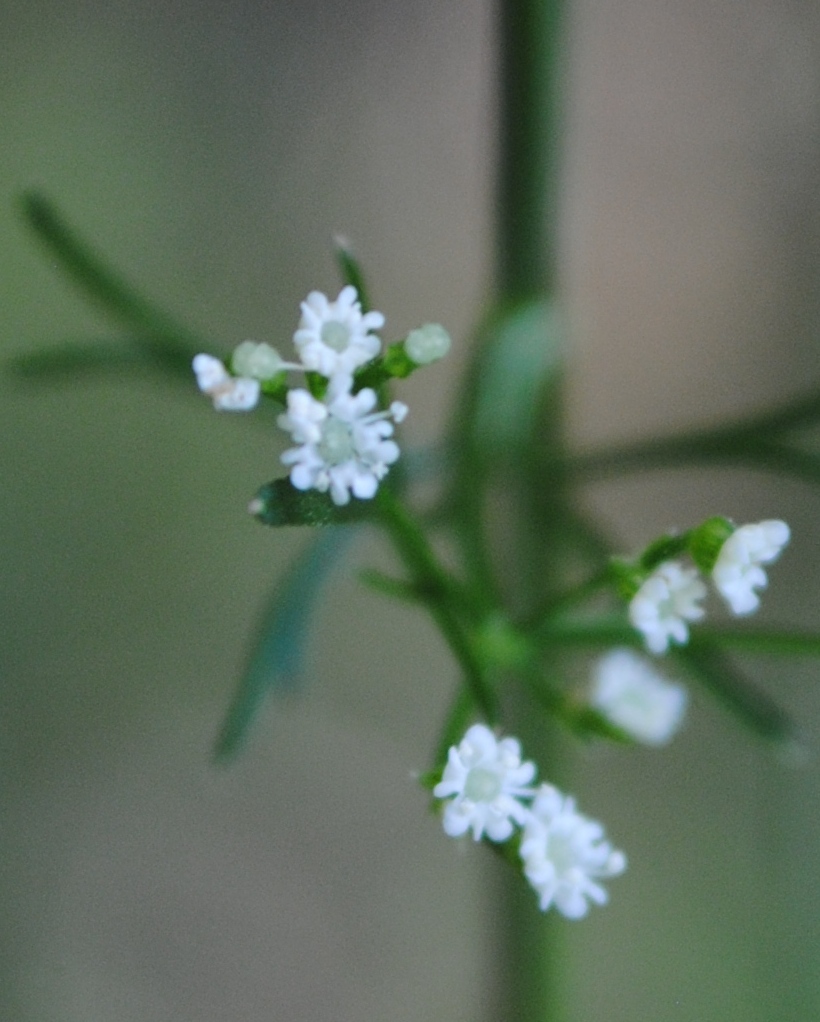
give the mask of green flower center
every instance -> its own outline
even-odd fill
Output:
[[[489,802],[496,798],[501,792],[502,786],[499,776],[494,772],[477,766],[469,771],[464,788],[464,796],[468,799],[475,802]]]
[[[571,838],[567,835],[559,835],[551,834],[546,843],[545,856],[553,865],[558,875],[564,874],[575,866],[577,857],[572,845]]]
[[[335,320],[331,320],[323,324],[320,334],[322,342],[328,347],[339,353],[345,351],[349,344],[350,340],[350,330],[345,324]]]
[[[329,416],[322,427],[322,436],[318,446],[318,453],[327,465],[337,465],[346,461],[353,457],[355,453],[350,428],[347,424],[336,418]]]

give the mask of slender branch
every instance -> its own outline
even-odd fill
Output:
[[[820,481],[820,458],[794,447],[783,438],[784,434],[800,426],[810,425],[820,419],[820,394],[814,392],[783,407],[720,427],[697,430],[677,436],[655,438],[607,449],[569,456],[561,467],[570,477],[582,480],[610,477],[636,471],[710,463],[743,465],[779,474],[794,475],[811,482]]]
[[[471,636],[464,623],[463,614],[472,610],[465,602],[466,593],[440,564],[428,542],[425,534],[389,488],[382,485],[376,499],[382,522],[389,534],[417,589],[425,594],[427,607],[461,667],[476,704],[490,723],[495,723],[498,713],[497,700]]]
[[[611,563],[607,565],[585,581],[546,601],[532,617],[531,622],[528,627],[537,634],[542,630],[549,633],[551,620],[561,614],[575,607],[579,606],[616,582],[616,577],[613,573]]]
[[[720,649],[782,657],[803,656],[820,658],[820,634],[731,624],[719,625],[697,624],[692,631],[692,639],[696,644],[701,643]],[[621,614],[582,620],[551,620],[538,631],[537,638],[546,645],[566,646],[575,648],[594,647],[602,648],[614,645],[627,645],[639,649],[643,648],[643,642],[638,632],[628,624]],[[519,642],[526,642],[526,636],[518,636]]]
[[[697,627],[696,638],[701,641],[707,642],[711,645],[740,652],[782,657],[806,656],[811,657],[820,657],[820,634],[762,628],[758,629],[745,626],[708,626],[702,625]]]
[[[466,729],[471,716],[475,709],[475,702],[473,698],[471,689],[464,685],[460,685],[449,708],[435,749],[434,759],[435,769],[442,768],[446,764],[450,747],[458,744]]]
[[[794,741],[794,727],[789,717],[767,694],[750,683],[734,666],[727,656],[712,644],[700,637],[693,636],[688,645],[674,650],[671,655],[696,678],[720,701],[734,714],[761,737],[778,742],[790,743]]]

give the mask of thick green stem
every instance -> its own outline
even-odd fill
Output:
[[[504,300],[518,300],[542,295],[554,291],[556,267],[558,141],[560,109],[557,84],[563,7],[561,0],[499,0],[500,65],[500,113],[497,191],[497,285]]]
[[[560,94],[560,49],[563,0],[499,0],[500,89],[498,170],[497,174],[496,281],[499,302],[503,306],[554,297],[557,275],[557,233]],[[560,952],[556,942],[556,928],[535,907],[533,894],[512,872],[500,891],[502,926],[494,952],[498,954],[496,1003],[492,1007],[492,1017],[517,1022],[557,1022],[563,1015],[557,965]],[[521,596],[529,611],[557,587],[562,569],[557,542],[564,513],[564,490],[541,472],[528,471],[512,496],[516,504],[508,526],[516,533],[519,549],[541,550],[539,564],[529,580],[520,579],[528,591]],[[560,366],[557,359],[544,383],[545,411],[531,438],[545,461],[562,457],[562,420]],[[526,721],[532,722],[531,704],[516,698],[506,708],[510,727],[521,739],[528,754],[539,762],[542,775],[555,778],[554,751],[542,728],[533,734]]]

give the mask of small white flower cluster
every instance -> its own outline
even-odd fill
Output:
[[[257,406],[260,393],[260,379],[242,376],[232,376],[221,361],[213,356],[201,352],[193,360],[193,368],[200,390],[212,398],[215,409],[221,411],[248,411]]]
[[[525,875],[538,895],[540,908],[544,911],[553,906],[568,919],[579,919],[587,914],[590,901],[603,906],[608,900],[607,892],[598,881],[619,875],[626,869],[626,857],[605,840],[602,826],[577,812],[574,800],[547,784],[531,787],[537,769],[531,761],[522,762],[519,742],[513,738],[498,739],[488,727],[478,723],[469,728],[458,746],[451,747],[441,781],[432,789],[435,797],[445,800],[442,825],[448,836],[459,837],[470,831],[476,842],[485,836],[496,843],[506,841],[520,828],[520,854]]]
[[[278,417],[278,424],[290,433],[297,446],[284,451],[280,459],[287,466],[291,466],[290,478],[293,486],[300,490],[316,489],[322,492],[329,491],[336,505],[348,504],[351,494],[360,499],[370,499],[375,495],[379,482],[399,456],[399,447],[392,438],[393,428],[390,418],[399,424],[407,414],[407,406],[395,400],[387,411],[374,411],[377,401],[376,392],[367,387],[354,394],[351,389],[351,377],[336,376],[330,380],[325,400],[319,401],[303,388],[289,391],[287,397],[288,412]]]
[[[630,602],[629,609],[630,623],[643,635],[648,649],[655,654],[666,653],[670,640],[684,645],[689,639],[688,623],[699,620],[706,614],[700,603],[707,595],[707,588],[696,569],[683,566],[679,561],[667,561],[659,565],[643,583]]]
[[[589,694],[589,704],[611,722],[637,741],[648,745],[659,746],[667,744],[682,725],[688,702],[688,693],[686,688],[661,676],[647,659],[627,648],[616,648],[601,657],[595,666]]]
[[[700,604],[707,594],[707,588],[696,569],[684,566],[679,560],[668,560],[659,565],[645,580],[632,598],[629,607],[630,622],[643,635],[648,651],[658,655],[666,652],[670,641],[680,644],[687,643],[689,635],[688,624],[704,617],[705,611]],[[767,577],[762,565],[775,561],[791,537],[787,523],[777,520],[768,520],[735,528],[721,545],[711,567],[712,582],[733,613],[739,615],[751,613],[760,605],[757,591],[767,585]]]
[[[378,396],[372,388],[354,389],[354,372],[381,354],[381,340],[372,332],[384,326],[384,316],[376,311],[363,313],[355,287],[345,286],[333,302],[320,292],[312,291],[301,305],[302,316],[293,339],[300,362],[285,362],[272,346],[246,341],[239,345],[231,358],[231,373],[219,359],[203,353],[195,356],[193,367],[200,390],[211,397],[216,410],[247,411],[255,407],[266,383],[287,371],[311,372],[325,378],[324,394],[319,398],[303,387],[287,390],[287,411],[278,417],[278,425],[289,433],[296,446],[283,452],[281,460],[290,470],[291,485],[300,490],[314,489],[329,493],[335,505],[346,505],[352,496],[369,500],[401,451],[393,438],[394,426],[406,417],[407,406],[395,400],[386,410],[377,410]],[[446,355],[451,340],[442,326],[428,324],[410,334],[404,346],[408,356],[419,366]]]

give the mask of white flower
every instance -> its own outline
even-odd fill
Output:
[[[590,901],[603,906],[608,900],[607,891],[596,881],[620,875],[626,869],[626,858],[622,852],[616,850],[605,840],[603,826],[575,811],[575,801],[551,786],[542,784],[537,794],[525,823],[520,850],[526,877],[539,896],[539,906],[543,912],[553,906],[568,919],[579,919],[587,914]]]
[[[237,346],[232,355],[231,364],[233,372],[239,376],[257,379],[262,381],[269,380],[280,372],[289,369],[302,369],[301,365],[284,361],[276,349],[264,342],[258,343],[251,340],[246,340]]]
[[[778,520],[767,520],[754,524],[747,524],[736,529],[722,545],[712,571],[712,578],[718,590],[736,615],[749,614],[759,607],[759,596],[755,590],[764,588],[767,584],[767,576],[761,565],[774,562],[790,539],[790,530],[785,522]]]
[[[384,317],[379,311],[362,314],[355,287],[349,285],[343,288],[336,300],[332,302],[321,292],[313,290],[301,304],[302,316],[293,340],[305,368],[330,378],[340,373],[349,374],[379,353],[381,345],[380,340],[370,332],[384,326]]]
[[[611,651],[599,659],[595,667],[589,697],[589,703],[611,722],[639,741],[651,745],[663,745],[669,741],[682,724],[688,701],[688,692],[684,686],[667,680],[658,674],[647,660],[626,647]]]
[[[378,397],[372,389],[364,388],[356,394],[351,393],[352,381],[351,376],[337,376],[330,381],[325,401],[319,401],[304,389],[289,390],[287,397],[288,411],[278,417],[279,426],[290,432],[298,446],[284,452],[280,458],[286,466],[291,466],[290,477],[293,486],[301,490],[316,489],[322,492],[330,491],[332,500],[338,505],[348,504],[351,494],[360,499],[370,499],[375,495],[379,482],[399,456],[399,447],[392,438],[393,425],[388,418],[400,422],[406,415],[407,405],[393,401],[389,411],[374,412]]]
[[[405,342],[405,352],[417,365],[425,365],[442,358],[449,352],[451,345],[451,339],[444,327],[438,324],[426,324],[421,327],[410,332]]]
[[[694,568],[686,568],[677,561],[668,561],[663,563],[646,579],[632,599],[629,606],[630,623],[643,634],[648,649],[655,654],[666,653],[670,639],[681,645],[689,640],[687,622],[699,620],[705,613],[699,603],[706,595],[706,587]]]
[[[459,745],[450,748],[442,779],[432,791],[436,797],[449,800],[444,808],[443,827],[448,836],[459,837],[471,829],[474,840],[478,841],[485,833],[492,840],[498,842],[507,840],[513,832],[513,822],[522,825],[528,812],[520,799],[535,794],[527,785],[534,779],[536,768],[532,762],[521,762],[520,742],[513,738],[497,739],[489,728],[479,723],[469,728]]]
[[[220,360],[207,354],[201,353],[194,357],[192,365],[200,390],[212,398],[214,407],[218,410],[245,411],[253,409],[259,401],[260,385],[258,380],[242,377],[235,377],[230,374]]]

